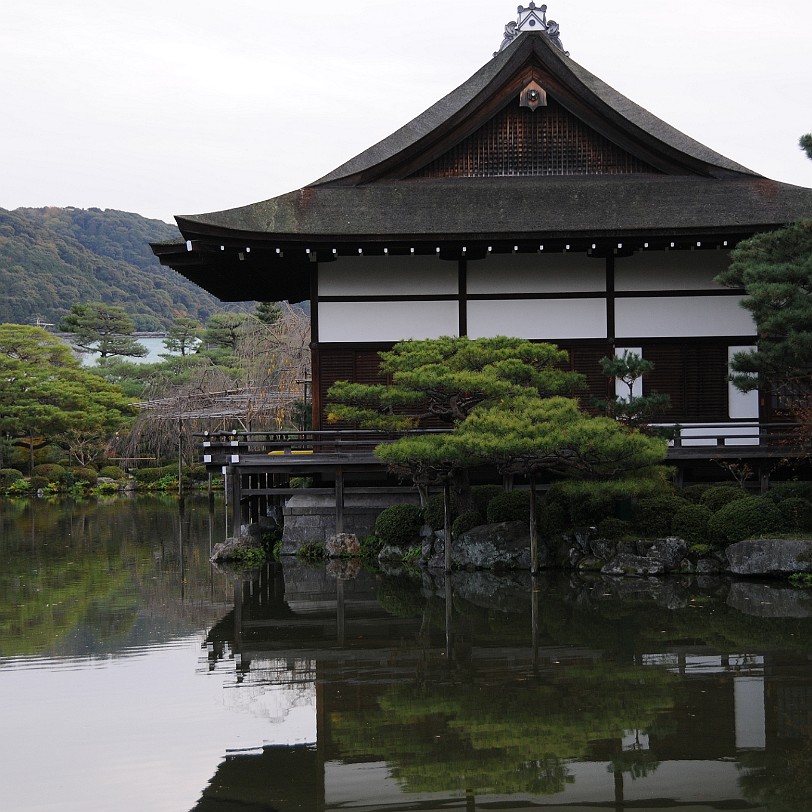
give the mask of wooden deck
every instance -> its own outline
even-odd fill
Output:
[[[342,531],[345,491],[348,481],[390,486],[394,484],[384,465],[374,454],[374,447],[408,434],[389,434],[363,430],[247,432],[235,431],[202,435],[203,460],[209,471],[224,474],[233,527],[258,520],[270,503],[278,503],[303,489],[290,486],[292,477],[313,478],[314,492],[335,494],[336,532]],[[688,472],[688,478],[695,478],[702,465],[719,475],[724,466],[747,465],[762,490],[766,489],[770,476],[783,461],[798,462],[810,456],[809,443],[804,443],[797,424],[764,424],[753,421],[731,421],[723,423],[690,424],[677,427],[675,438],[671,441],[666,462],[676,468],[678,481]]]

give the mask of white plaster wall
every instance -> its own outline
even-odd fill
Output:
[[[556,340],[586,338],[605,338],[607,333],[605,299],[552,299],[482,300],[468,301],[468,334],[471,338],[490,337],[498,335],[515,336],[532,339]]]
[[[361,256],[356,257],[342,257],[333,262],[318,264],[318,292],[320,296],[345,296],[349,297],[383,295],[456,295],[458,288],[458,266],[456,262],[443,261],[435,257],[415,256]]]
[[[741,296],[717,296],[711,297],[687,296],[683,297],[664,297],[616,298],[615,303],[616,337],[621,338],[626,336],[643,338],[670,337],[708,337],[755,334],[755,326],[750,314],[740,306]]]
[[[446,335],[457,335],[459,327],[459,306],[457,301],[441,301],[419,302],[400,301],[396,302],[323,302],[318,305],[319,342],[350,342],[395,341],[411,338],[421,339],[436,338]]]
[[[615,291],[630,291],[695,290],[717,289],[721,287],[714,282],[714,277],[726,269],[729,263],[729,250],[668,251],[644,251],[635,253],[632,257],[617,258],[615,264]]]
[[[604,259],[590,258],[583,254],[541,254],[489,255],[486,259],[469,262],[467,272],[467,290],[469,294],[557,293],[576,292],[604,292],[606,279],[605,263]]]
[[[728,385],[729,411],[729,417],[733,419],[739,418],[744,419],[758,419],[759,415],[759,393],[757,389],[747,393],[739,391],[730,381]],[[729,348],[728,353],[729,362],[735,353],[755,349],[753,346],[734,346]]]

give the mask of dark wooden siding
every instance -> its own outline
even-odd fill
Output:
[[[671,397],[671,408],[663,415],[664,419],[678,421],[711,422],[727,420],[729,415],[728,396],[728,349],[726,345],[715,343],[702,343],[685,346],[652,344],[643,346],[643,357],[654,364],[656,368],[645,378],[644,393],[657,392],[667,394]]]

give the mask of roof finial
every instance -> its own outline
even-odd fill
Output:
[[[537,7],[534,2],[530,2],[528,7],[518,6],[518,18],[516,22],[506,23],[503,41],[498,51],[494,53],[494,56],[506,48],[524,31],[541,31],[560,49],[567,55],[570,53],[564,50],[561,40],[558,22],[546,19],[547,4],[543,4]]]

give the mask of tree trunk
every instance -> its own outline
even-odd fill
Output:
[[[476,507],[470,483],[468,469],[455,468],[451,471],[450,476],[452,495],[452,499],[457,515],[467,512],[474,512]]]
[[[443,482],[444,512],[444,568],[446,573],[451,573],[451,543],[452,545],[451,530],[452,523],[451,516],[451,488],[448,478]]]

